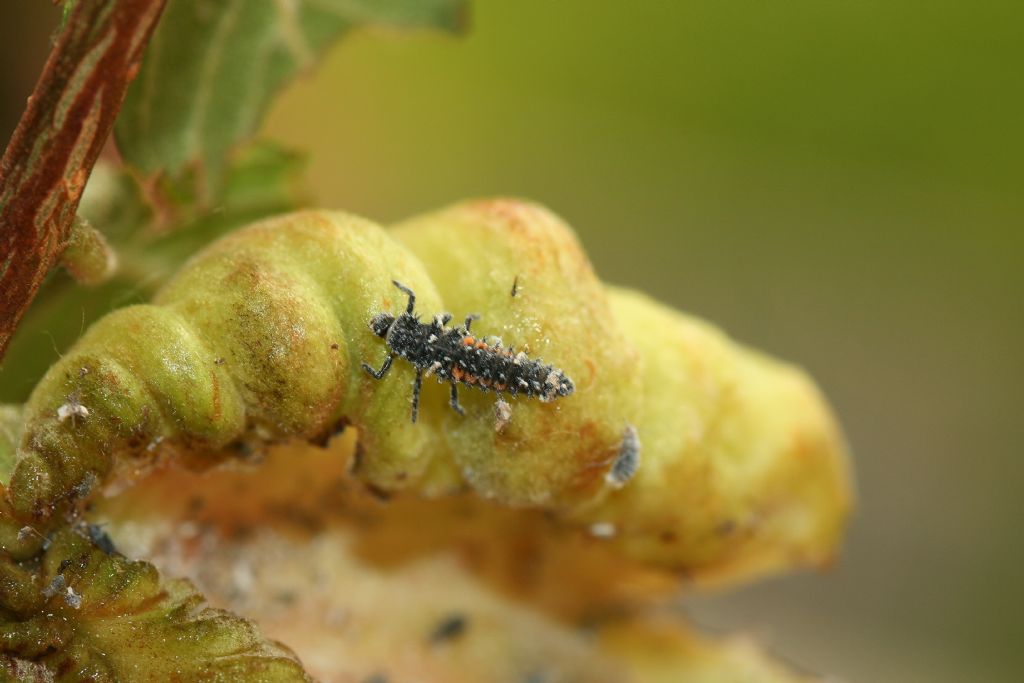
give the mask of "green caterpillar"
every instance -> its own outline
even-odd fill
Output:
[[[0,548],[14,560],[37,554],[48,529],[109,482],[125,481],[158,461],[174,458],[196,468],[213,465],[257,443],[289,439],[323,440],[347,425],[358,429],[361,454],[354,475],[380,490],[410,489],[434,496],[468,486],[480,495],[508,505],[543,507],[587,527],[642,562],[724,576],[761,571],[794,562],[824,563],[832,554],[850,503],[842,439],[817,389],[799,371],[741,348],[710,327],[634,294],[601,285],[571,230],[545,209],[522,201],[496,199],[464,203],[387,229],[343,213],[312,211],[280,216],[229,235],[192,259],[150,304],[117,310],[96,323],[47,373],[25,406],[21,439],[14,457],[0,460]],[[416,291],[418,311],[483,314],[473,331],[528,345],[532,355],[555,359],[575,384],[575,394],[558,402],[512,401],[511,414],[495,415],[493,398],[467,391],[464,417],[448,409],[448,391],[429,381],[424,386],[418,423],[409,421],[409,398],[414,369],[397,362],[387,381],[375,382],[360,366],[365,360],[376,364],[386,351],[367,323],[378,313],[403,311],[406,302],[393,279]]]

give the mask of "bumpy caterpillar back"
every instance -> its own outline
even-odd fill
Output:
[[[467,486],[502,503],[544,507],[581,523],[615,529],[614,542],[637,559],[692,571],[737,575],[793,562],[825,562],[833,551],[849,502],[841,437],[816,389],[798,371],[738,348],[716,331],[632,294],[607,289],[598,281],[570,229],[544,209],[508,199],[466,203],[384,230],[367,221],[340,213],[309,211],[265,221],[226,237],[193,259],[151,304],[118,310],[96,323],[42,380],[25,408],[24,431],[12,464],[0,464],[0,545],[11,558],[37,553],[50,522],[73,510],[107,481],[125,480],[154,463],[174,458],[196,468],[212,465],[261,443],[289,438],[321,441],[348,425],[358,429],[361,453],[355,475],[379,490],[415,489],[434,496]],[[391,284],[394,278],[415,292],[420,310],[482,313],[496,335],[528,345],[539,356],[558,359],[559,370],[531,362],[520,377],[536,394],[573,394],[558,402],[520,401],[496,423],[493,405],[484,394],[465,392],[464,416],[448,409],[450,394],[431,382],[424,386],[418,423],[409,422],[409,391],[419,373],[432,369],[440,378],[495,389],[506,364],[518,357],[487,353],[486,369],[451,354],[394,365],[389,382],[375,382],[360,365],[382,356],[383,346],[366,324],[379,314],[405,309],[406,297]],[[476,354],[478,340],[456,329],[461,347]]]

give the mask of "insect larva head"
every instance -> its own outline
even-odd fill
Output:
[[[395,318],[391,313],[383,312],[376,315],[370,320],[369,327],[376,335],[382,338],[386,337],[391,327],[395,320]]]

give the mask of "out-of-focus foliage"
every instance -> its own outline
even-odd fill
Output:
[[[343,33],[362,25],[429,26],[455,30],[462,12],[462,0],[320,0],[298,0],[287,2],[272,0],[226,0],[220,1],[170,0],[152,39],[137,79],[129,91],[116,125],[117,146],[127,160],[148,175],[166,173],[175,176],[188,167],[195,171],[194,184],[204,207],[219,202],[230,150],[256,130],[273,95],[300,71],[311,67],[326,48]]]

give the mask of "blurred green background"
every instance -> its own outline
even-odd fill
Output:
[[[830,574],[781,578],[727,594],[687,599],[687,608],[709,631],[745,630],[805,668],[852,682],[1018,681],[1024,670],[1024,533],[1024,211],[1024,3],[797,0],[782,2],[476,0],[465,37],[367,30],[345,40],[309,79],[290,89],[273,109],[265,134],[311,150],[312,179],[320,203],[389,222],[469,196],[522,195],[547,204],[574,225],[604,279],[639,288],[718,323],[741,340],[808,367],[829,395],[845,426],[855,457],[860,501],[841,563]],[[9,135],[47,50],[57,11],[38,0],[7,0],[0,25],[2,135]]]

